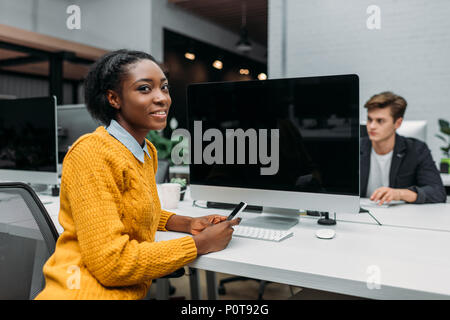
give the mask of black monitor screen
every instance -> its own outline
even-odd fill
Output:
[[[359,80],[357,75],[332,76],[254,81],[194,84],[189,86],[187,91],[188,103],[188,124],[191,137],[190,162],[190,180],[192,184],[272,190],[326,193],[348,195],[359,195]]]
[[[55,111],[56,105],[54,97],[45,97],[41,98],[37,98],[6,100],[0,100],[0,169],[25,170],[33,171],[56,172],[56,128]]]

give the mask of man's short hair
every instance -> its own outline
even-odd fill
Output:
[[[394,122],[401,117],[403,118],[407,106],[407,102],[404,98],[393,93],[389,91],[386,91],[373,96],[368,100],[364,106],[368,111],[372,110],[376,108],[383,108],[390,107],[391,112]]]

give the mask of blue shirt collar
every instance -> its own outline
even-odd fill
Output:
[[[107,132],[123,144],[141,163],[144,163],[145,158],[144,151],[150,159],[152,158],[148,150],[147,145],[144,139],[144,147],[142,148],[135,138],[115,120],[111,120],[110,125],[106,128]]]

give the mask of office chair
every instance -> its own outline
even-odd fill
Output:
[[[249,278],[238,276],[234,277],[230,277],[219,281],[218,292],[221,296],[226,294],[226,290],[224,285],[227,283],[238,281],[246,281],[251,280],[259,282],[258,298],[256,299],[261,300],[263,300],[263,296],[266,285],[270,283],[270,282],[263,280]]]
[[[169,279],[182,277],[185,273],[185,269],[184,268],[180,268],[170,274],[157,279],[153,282],[156,282],[156,300],[168,300],[170,295],[171,295],[175,294],[176,288],[171,285]]]
[[[0,183],[0,300],[23,300],[34,299],[45,286],[45,280],[42,270],[45,263],[54,251],[59,235],[46,209],[32,188],[26,184],[13,182],[14,183]],[[163,284],[169,279],[183,276],[185,269],[181,268],[170,274],[157,280],[160,284],[157,288],[157,296],[161,299],[167,299],[171,289]]]
[[[54,251],[58,235],[57,231],[45,208],[31,187],[23,183],[0,183],[0,300],[6,299],[11,300],[23,300],[34,299],[43,288],[45,283],[44,276],[42,272],[43,265]]]

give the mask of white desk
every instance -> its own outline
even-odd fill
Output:
[[[447,174],[441,173],[441,176],[444,186],[449,187],[450,187],[450,174]]]
[[[314,235],[315,231],[320,228],[314,217],[301,217],[300,223],[294,227],[294,236],[279,243],[233,237],[226,250],[201,256],[188,266],[207,270],[208,288],[215,288],[214,272],[220,272],[310,288],[375,299],[450,299],[450,255],[446,254],[450,240],[450,232],[389,226],[377,226],[367,215],[346,215],[333,227],[336,231],[336,237],[331,240],[319,240]],[[213,209],[194,208],[189,200],[180,203],[179,208],[173,211],[179,214],[194,216],[201,216],[214,213],[227,215],[228,211]],[[46,206],[58,230],[62,231],[57,219],[58,200]],[[157,232],[156,241],[167,240],[185,236],[185,234],[173,232]],[[379,289],[368,289],[368,283],[380,284]],[[405,213],[414,207],[407,206],[403,209]],[[244,213],[244,219],[255,214]]]
[[[59,234],[63,233],[63,229],[58,220],[60,205],[59,197],[54,197],[40,194],[38,195],[41,201],[44,205],[52,220]]]
[[[26,204],[20,195],[0,193],[0,203],[2,216],[0,226],[0,233],[4,233],[37,240],[42,240],[42,235],[36,222],[33,218]]]
[[[450,256],[445,254],[450,240],[450,233],[427,230],[400,228],[371,224],[340,221],[333,227],[336,231],[336,237],[331,240],[321,240],[316,238],[314,234],[317,229],[321,228],[312,217],[302,218],[300,223],[294,227],[294,236],[279,243],[239,238],[235,236],[225,250],[200,257],[189,265],[194,268],[237,275],[310,288],[375,299],[450,299],[450,279],[448,272],[450,265]],[[196,216],[218,213],[226,214],[227,211],[194,208],[186,201],[175,212],[182,214]],[[157,232],[156,241],[173,239],[185,235],[173,232]],[[367,283],[379,271],[380,289],[369,289]],[[244,218],[253,214],[244,213]]]
[[[365,206],[363,201],[367,201],[365,199],[361,201],[361,206],[369,210],[383,226],[405,227],[408,228],[423,229],[450,232],[450,203],[426,204],[400,204],[387,207]]]

